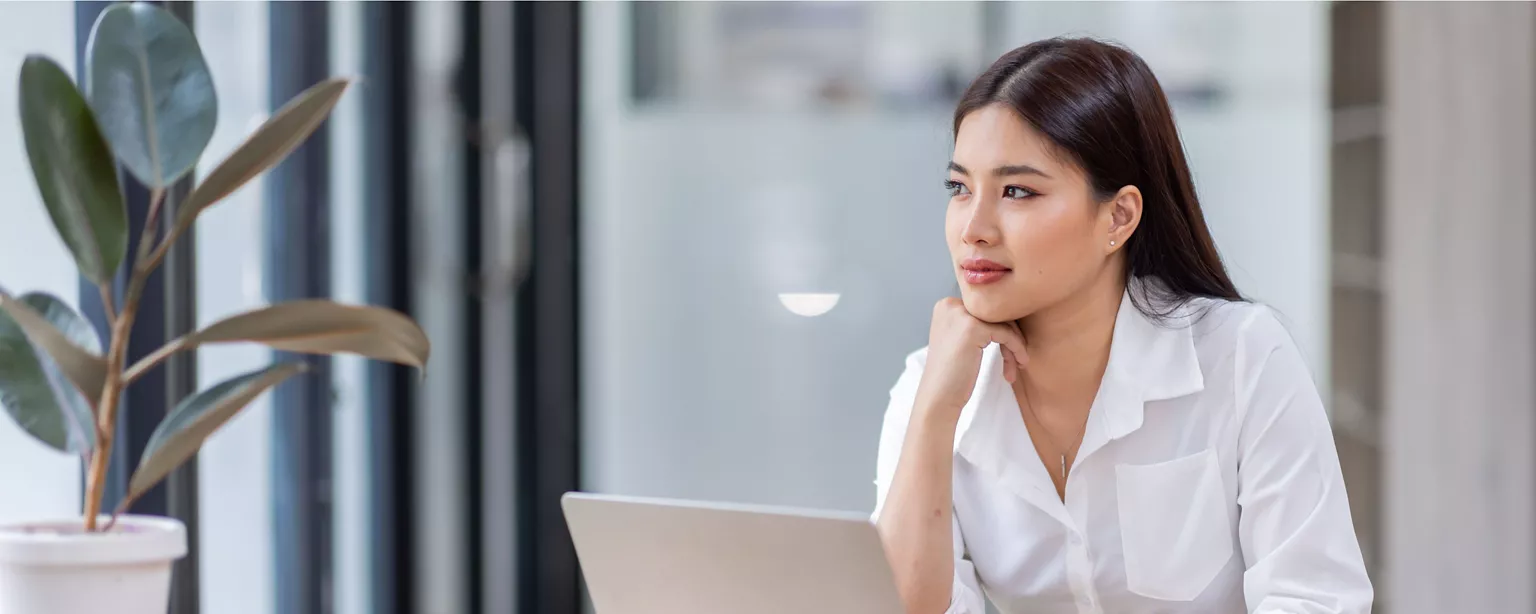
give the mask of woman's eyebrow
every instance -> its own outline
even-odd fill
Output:
[[[1016,165],[1005,165],[992,170],[992,174],[997,177],[1006,177],[1024,175],[1033,175],[1048,179],[1051,177],[1044,172],[1032,166],[1021,164]]]
[[[1028,165],[1022,164],[1000,166],[992,170],[992,175],[999,177],[1006,177],[1024,175],[1033,175],[1048,179],[1051,177],[1048,174],[1038,169]],[[953,161],[949,161],[947,169],[969,177],[970,173],[969,170]]]

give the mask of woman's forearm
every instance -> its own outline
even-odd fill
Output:
[[[952,529],[952,465],[956,420],[943,411],[930,411],[920,405],[913,410],[895,473],[877,524],[891,564],[898,589],[909,614],[940,614],[949,608],[954,576],[954,551]]]

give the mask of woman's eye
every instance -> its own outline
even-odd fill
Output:
[[[1027,188],[1019,186],[1009,186],[1004,189],[1003,194],[1005,198],[1014,199],[1023,199],[1037,194]]]
[[[957,196],[969,193],[968,189],[964,184],[954,180],[944,180],[944,187],[949,193],[951,197]]]

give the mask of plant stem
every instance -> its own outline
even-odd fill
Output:
[[[172,226],[167,232],[166,236],[156,244],[153,250],[147,250],[148,236],[141,240],[140,246],[141,248],[138,266],[147,272],[151,272],[157,268],[167,253],[171,246],[180,235],[182,230],[178,220],[172,220]]]
[[[142,265],[145,270],[151,272],[157,268],[166,256],[173,243],[180,237],[182,233],[180,227],[173,227],[168,233],[166,237],[161,241],[147,257]]]
[[[123,385],[121,378],[130,332],[136,315],[138,299],[143,284],[137,274],[130,281],[128,293],[121,316],[114,322],[107,360],[106,377],[103,387],[98,412],[98,444],[94,453],[87,481],[89,489],[86,502],[86,531],[95,531],[97,518],[100,512],[115,433],[116,414]]]
[[[109,323],[114,322],[116,318],[115,306],[112,297],[111,284],[99,284],[98,287],[101,297],[105,314]]]
[[[134,266],[135,272],[139,271],[151,253],[151,245],[158,234],[156,225],[165,193],[164,188],[154,188],[151,192],[149,208],[138,244],[138,251]]]
[[[127,383],[123,378],[128,346],[139,303],[149,272],[143,265],[150,252],[150,243],[154,237],[155,224],[165,190],[158,188],[152,191],[149,211],[139,242],[137,255],[124,297],[121,313],[112,321],[112,332],[107,355],[106,375],[101,393],[97,416],[98,442],[87,478],[87,489],[85,507],[85,531],[96,532],[97,518],[100,512],[115,434],[117,411],[123,389]],[[104,286],[104,299],[110,294]]]
[[[153,271],[160,263],[166,255],[170,246],[177,235],[173,234],[167,236],[165,240],[160,243],[146,259],[143,266],[146,270]]]
[[[131,498],[125,496],[124,498],[114,510],[111,515],[107,524],[102,528],[102,532],[107,532],[111,530],[116,523],[121,514],[128,509],[132,502]]]
[[[124,385],[133,383],[146,372],[183,348],[182,339],[176,339],[159,348],[129,367],[123,377]]]
[[[109,435],[98,436],[98,446],[91,456],[91,462],[87,477],[87,486],[84,515],[85,519],[85,528],[87,532],[94,531],[97,517],[100,512],[101,495],[104,485],[104,480],[107,470],[107,461],[110,455],[103,450],[110,451]],[[102,431],[98,425],[98,432]]]

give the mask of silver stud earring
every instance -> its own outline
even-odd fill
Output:
[[[1109,244],[1110,246],[1114,246],[1115,245],[1115,241],[1114,240],[1110,240]]]

